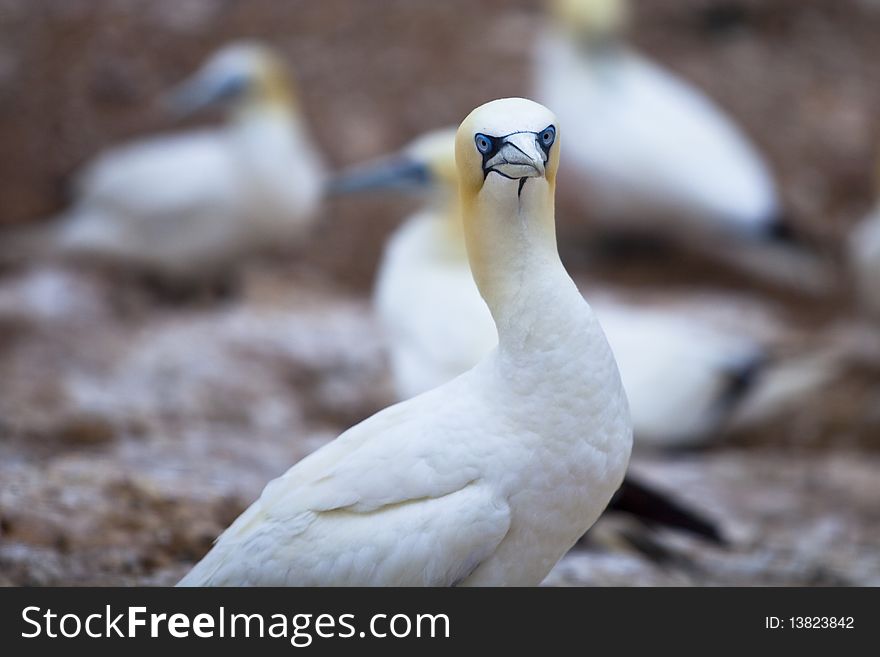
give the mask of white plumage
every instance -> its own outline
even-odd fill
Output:
[[[237,257],[256,249],[301,238],[313,215],[320,197],[322,180],[320,159],[304,131],[281,63],[269,50],[255,44],[236,44],[219,51],[173,96],[185,111],[223,103],[230,114],[225,126],[144,140],[110,150],[99,157],[78,177],[75,203],[51,231],[52,248],[63,253],[110,260],[177,278],[210,276]]]
[[[556,119],[546,108],[522,99],[505,99],[477,108],[458,129],[457,156],[469,253],[477,281],[499,328],[500,344],[475,367],[440,388],[386,409],[352,428],[271,483],[259,498],[218,540],[211,552],[180,582],[185,585],[297,584],[332,585],[536,585],[600,514],[623,479],[632,443],[626,402],[613,356],[594,316],[560,263],[555,244],[552,212],[558,149],[547,136]],[[497,152],[483,161],[477,145],[491,142]]]
[[[622,0],[554,0],[554,21],[538,44],[534,82],[534,94],[555,111],[567,129],[569,142],[579,146],[564,153],[567,175],[587,180],[590,197],[583,200],[601,209],[598,216],[614,222],[607,227],[614,229],[633,228],[663,233],[720,232],[755,237],[769,236],[774,230],[780,210],[775,184],[765,161],[733,121],[697,88],[632,50],[619,39],[625,9]]]
[[[867,313],[876,318],[880,318],[880,206],[878,206],[859,224],[855,228],[849,236],[848,246],[850,265],[859,302],[862,307]]]

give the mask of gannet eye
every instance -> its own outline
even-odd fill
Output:
[[[545,130],[540,133],[539,138],[541,144],[544,149],[548,149],[554,143],[556,135],[555,127],[551,125],[546,128]]]
[[[485,155],[490,152],[493,148],[493,142],[492,138],[487,136],[483,134],[478,133],[475,138],[476,147],[480,153]]]

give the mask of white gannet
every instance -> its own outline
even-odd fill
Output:
[[[74,206],[38,235],[49,243],[40,247],[46,251],[112,261],[177,279],[208,278],[237,257],[255,249],[293,240],[305,231],[320,199],[323,175],[321,161],[301,120],[296,97],[282,62],[268,47],[243,41],[221,49],[168,97],[173,109],[184,115],[215,105],[226,109],[228,116],[224,126],[147,139],[109,150],[88,166],[78,178]]]
[[[629,14],[626,0],[550,0],[551,20],[537,48],[533,93],[546,105],[553,108],[567,128],[567,140],[579,147],[566,151],[564,177],[575,176],[588,184],[590,205],[600,208],[596,219],[609,221],[605,227],[618,231],[628,228],[675,236],[679,239],[710,235],[738,235],[748,239],[787,238],[790,228],[783,221],[776,185],[767,164],[739,127],[697,88],[631,49],[621,37]],[[574,193],[585,185],[572,185]]]
[[[497,344],[496,326],[470,274],[459,207],[456,202],[456,179],[454,173],[454,129],[436,130],[419,138],[396,155],[357,168],[336,178],[329,187],[335,194],[378,189],[428,190],[428,202],[395,231],[385,248],[375,286],[375,306],[387,338],[393,382],[399,399],[406,399],[443,384],[474,365]],[[723,329],[685,312],[627,304],[606,293],[593,295],[591,301],[614,352],[629,400],[637,443],[679,447],[717,437],[724,424],[753,389],[769,359],[765,348],[757,338]]]
[[[441,387],[386,409],[350,429],[268,485],[260,498],[221,535],[213,548],[180,583],[186,585],[537,585],[598,517],[622,481],[631,449],[631,429],[626,401],[614,359],[597,320],[560,262],[555,241],[554,194],[562,129],[550,111],[532,101],[516,98],[493,101],[476,109],[461,123],[455,145],[467,246],[475,279],[498,327],[500,344],[472,369]]]

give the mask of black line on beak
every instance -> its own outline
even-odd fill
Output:
[[[521,196],[522,191],[527,180],[526,176],[519,179],[518,194],[518,198],[522,197]]]

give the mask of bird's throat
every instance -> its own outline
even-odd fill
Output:
[[[462,212],[469,261],[475,281],[495,320],[500,340],[515,327],[524,325],[521,320],[523,313],[532,313],[542,302],[543,290],[554,285],[559,277],[569,278],[559,259],[556,242],[552,185],[544,179],[532,179],[520,190],[518,181],[507,181],[503,184],[485,187],[470,199],[462,197]]]

